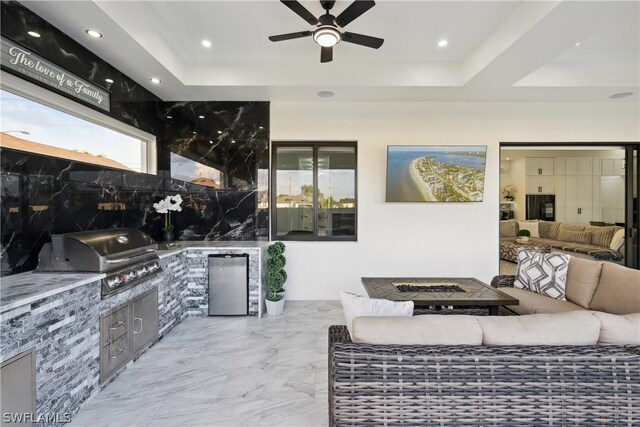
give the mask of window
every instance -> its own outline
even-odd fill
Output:
[[[276,142],[272,147],[272,238],[282,240],[342,240],[353,241],[357,240],[357,202],[356,169],[357,147],[355,142],[329,143],[330,142],[308,143]]]
[[[0,103],[2,107],[2,116],[0,124],[0,147],[98,165],[105,168],[150,173],[155,173],[155,137],[44,89],[3,73],[3,86],[0,92]]]

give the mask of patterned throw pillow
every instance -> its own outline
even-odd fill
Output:
[[[515,287],[528,290],[560,300],[566,301],[566,280],[570,256],[562,254],[553,253],[549,254],[545,253],[540,253],[534,250],[528,249],[522,249],[517,253],[518,261],[517,272],[514,284]]]
[[[591,232],[591,244],[604,247],[609,247],[614,234],[618,230],[613,226],[601,227],[593,226],[589,226],[584,230]]]

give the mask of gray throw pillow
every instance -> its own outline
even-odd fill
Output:
[[[517,227],[517,221],[515,220],[501,220],[500,223],[500,237],[516,237],[518,232]]]
[[[518,262],[517,271],[514,283],[514,287],[529,290],[533,292],[548,296],[552,298],[564,301],[566,300],[566,281],[570,256],[562,254],[552,253],[541,253],[537,251],[529,249],[520,249],[517,255]]]

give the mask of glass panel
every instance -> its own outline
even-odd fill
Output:
[[[102,166],[106,168],[143,172],[143,155],[147,145],[141,140],[87,121],[4,90],[0,90],[0,103],[2,107],[2,117],[0,129],[0,143],[2,147]]]
[[[318,236],[355,236],[356,218],[356,201],[355,197],[356,183],[355,177],[356,163],[355,146],[347,147],[319,147],[318,152]]]
[[[313,236],[314,225],[313,220],[313,147],[276,147],[276,161],[274,166],[276,170],[276,236],[302,236],[306,235]]]

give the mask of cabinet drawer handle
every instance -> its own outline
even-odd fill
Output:
[[[142,318],[136,317],[134,317],[134,320],[133,333],[136,334],[142,333]],[[140,322],[140,329],[138,330],[135,329],[135,322],[138,321]]]
[[[114,355],[109,357],[111,358],[109,359],[114,359],[116,358],[125,351],[125,348],[118,348],[118,352]]]
[[[126,323],[123,321],[118,321],[116,324],[109,327],[110,330],[115,330],[119,328]]]

